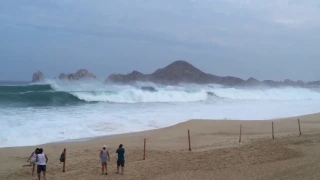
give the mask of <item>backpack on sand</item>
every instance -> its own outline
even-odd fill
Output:
[[[65,160],[64,152],[63,151],[60,157],[60,162],[64,162]]]

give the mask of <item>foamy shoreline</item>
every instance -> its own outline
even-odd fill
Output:
[[[170,126],[153,129],[148,130],[131,132],[115,134],[105,135],[91,137],[79,138],[66,140],[50,142],[36,145],[30,145],[33,146],[39,146],[53,144],[62,144],[78,142],[83,142],[90,141],[102,138],[106,138],[114,136],[124,135],[128,134],[141,133],[146,133],[150,131],[156,130],[160,130],[166,128],[172,127],[189,121],[198,120],[196,119],[190,119]],[[290,118],[298,118],[302,116],[314,115],[312,114],[305,114],[307,115],[296,116],[286,117],[270,119],[266,119],[248,120],[243,120],[225,119],[202,119],[200,120],[209,121],[240,121],[238,122],[245,121],[277,121]],[[21,147],[29,147],[27,146],[18,146]]]
[[[169,128],[176,126],[180,124],[186,123],[189,121],[196,121],[201,119],[190,119],[189,120],[183,121],[176,124],[170,126],[153,129],[146,130],[142,131],[138,131],[122,133],[106,135],[104,135],[89,137],[80,138],[57,141],[54,141],[46,143],[38,144],[34,145],[18,146],[0,147],[0,149],[3,148],[14,148],[29,147],[44,146],[58,144],[64,144],[80,142],[84,142],[93,141],[99,139],[107,138],[115,136],[129,135],[131,134],[133,135],[137,133],[147,133],[151,131],[159,130]],[[200,120],[203,121],[233,121],[237,122],[238,121],[240,125],[242,121],[279,121],[289,119],[297,119],[300,117],[311,116],[316,115],[319,113],[315,113],[313,114],[308,114],[297,116],[284,117],[280,118],[266,119],[246,120],[225,119],[202,119]]]

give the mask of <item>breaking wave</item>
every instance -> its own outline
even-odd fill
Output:
[[[303,88],[280,88],[258,89],[248,89],[230,88],[218,87],[210,85],[206,86],[179,86],[175,87],[149,86],[121,86],[101,84],[95,86],[82,84],[55,84],[37,84],[21,86],[0,86],[0,105],[9,105],[13,106],[17,105],[30,106],[54,106],[71,105],[96,102],[124,103],[173,102],[186,102],[209,101],[220,99],[247,100],[320,100],[320,92],[314,90]]]

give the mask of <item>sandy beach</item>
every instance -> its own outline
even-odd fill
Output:
[[[236,179],[240,180],[257,179],[319,179],[320,175],[320,114],[314,114],[297,117],[269,120],[244,121],[234,120],[190,120],[170,127],[154,130],[103,137],[81,142],[72,142],[56,143],[27,147],[0,148],[0,179],[11,180],[22,180],[37,179],[37,176],[31,177],[31,167],[23,167],[31,153],[37,147],[43,148],[49,159],[47,167],[47,180],[70,180],[74,179],[85,180],[120,179],[155,179],[159,180],[174,179]],[[121,142],[124,146],[126,153],[125,175],[116,175],[116,149]],[[110,150],[111,161],[108,165],[108,175],[101,175],[101,165],[99,157],[99,151],[104,144]],[[62,173],[62,164],[58,161],[63,148],[67,148],[66,172]],[[143,160],[143,138],[147,138],[146,160]],[[188,143],[187,132],[190,128],[192,152],[188,151]],[[240,124],[242,124],[242,133],[241,144],[237,143],[239,139]],[[300,120],[302,136],[299,136],[298,117]],[[274,124],[274,141],[272,137],[272,120]]]

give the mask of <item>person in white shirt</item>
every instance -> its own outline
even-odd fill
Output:
[[[45,180],[46,180],[45,175],[46,170],[46,166],[48,159],[47,155],[44,152],[43,154],[43,149],[41,148],[40,147],[39,152],[36,158],[36,162],[38,163],[37,167],[38,179],[40,180],[40,176],[41,172],[43,172],[43,176]]]
[[[32,169],[32,176],[34,176],[35,167],[36,163],[36,159],[39,149],[40,148],[35,148],[37,149],[33,152],[31,154],[27,161],[27,163],[30,162],[28,165],[23,165],[23,167],[30,166],[34,167]]]
[[[105,144],[100,152],[100,157],[102,165],[102,174],[104,174],[104,168],[106,171],[106,175],[108,175],[107,170],[107,161],[109,161],[110,163],[109,153],[107,149],[106,150],[106,146]]]

